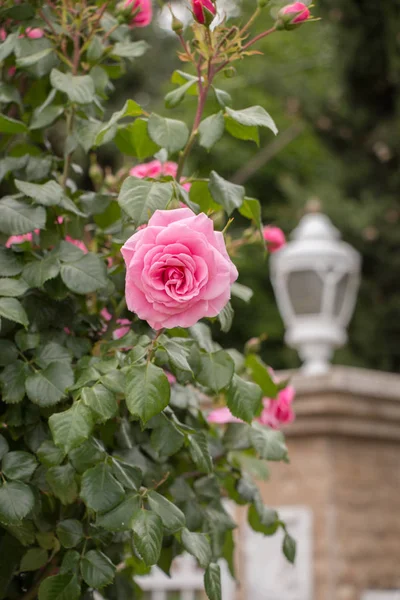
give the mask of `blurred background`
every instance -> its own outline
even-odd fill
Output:
[[[363,256],[363,274],[356,310],[349,332],[349,344],[334,355],[337,363],[395,372],[400,368],[400,198],[400,135],[400,80],[400,18],[398,2],[387,0],[319,0],[313,8],[313,14],[322,19],[316,23],[309,23],[292,32],[279,32],[261,41],[257,47],[265,55],[254,56],[238,67],[234,78],[220,78],[219,86],[232,94],[236,110],[258,103],[271,113],[280,130],[276,139],[269,130],[262,131],[259,148],[254,142],[243,142],[226,134],[211,151],[214,169],[223,176],[245,186],[248,196],[258,198],[262,202],[264,224],[275,224],[289,234],[297,224],[308,201],[317,199],[344,239],[356,248]],[[193,117],[195,99],[189,96],[177,109],[168,112],[163,105],[163,96],[174,87],[168,81],[173,70],[181,66],[174,52],[178,47],[177,39],[168,29],[168,15],[166,10],[148,28],[138,31],[138,38],[146,37],[151,46],[145,57],[134,63],[113,93],[110,112],[122,106],[125,97],[131,97],[153,110],[190,121]],[[226,343],[241,348],[247,339],[265,332],[268,336],[261,353],[264,359],[278,369],[293,368],[299,364],[296,352],[283,345],[283,328],[269,280],[268,261],[254,260],[252,248],[238,257],[240,282],[253,288],[256,294],[250,304],[241,303]],[[190,169],[204,176],[208,158],[205,150],[197,147],[192,154]],[[100,163],[120,168],[120,156],[111,145],[101,150]],[[273,3],[265,9],[255,27],[261,32],[273,23],[270,13],[283,5],[284,1]],[[239,4],[224,4],[228,13],[251,15],[256,2],[244,0]],[[179,17],[189,14],[184,2],[172,5]],[[210,101],[208,111],[217,110]]]

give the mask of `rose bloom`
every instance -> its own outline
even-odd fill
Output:
[[[283,232],[280,228],[272,226],[265,226],[263,229],[263,237],[266,243],[268,251],[272,253],[275,252],[285,245],[286,241],[285,236]]]
[[[170,176],[175,178],[177,173],[178,167],[178,163],[171,161],[167,161],[164,163],[162,163],[158,160],[154,160],[147,163],[143,163],[131,168],[129,172],[130,175],[139,178],[145,178],[147,177],[155,179],[161,176]],[[182,186],[186,191],[190,191],[191,184],[187,182],[182,184]]]
[[[114,330],[113,335],[113,339],[117,340],[121,338],[127,334],[130,330],[130,326],[131,324],[130,320],[126,319],[117,319],[116,323],[122,326]],[[111,314],[107,308],[103,308],[100,312],[100,314],[104,321],[109,322],[112,318]],[[106,331],[107,327],[103,327],[103,331]]]
[[[295,395],[295,391],[292,386],[288,386],[279,392],[276,399],[263,398],[263,409],[260,415],[256,420],[263,425],[268,426],[274,429],[277,429],[294,421],[295,417],[292,405]],[[223,407],[213,410],[207,417],[208,421],[212,423],[225,424],[234,422],[239,423],[243,421],[233,416],[228,407]]]
[[[124,8],[131,8],[133,16],[129,24],[129,28],[140,27],[144,27],[148,26],[151,22],[152,18],[152,0],[125,0]]]
[[[38,39],[43,37],[44,33],[42,29],[38,28],[27,28],[25,31],[25,36],[31,39]],[[20,37],[24,37],[22,34]]]
[[[208,19],[206,18],[207,16],[211,17],[215,16],[216,12],[216,8],[211,0],[192,0],[192,9],[194,17],[197,22],[201,24],[205,24]]]
[[[279,16],[285,15],[289,15],[294,14],[295,16],[290,20],[290,24],[299,24],[309,19],[310,15],[310,11],[306,5],[300,2],[296,2],[283,7],[279,12]]]
[[[126,287],[125,291],[128,308],[155,329],[177,327],[190,327],[203,317],[216,317],[229,300],[231,284],[238,278],[238,271],[227,254],[223,233],[214,230],[213,221],[203,213],[196,215],[187,207],[173,210],[157,210],[150,219],[147,227],[137,232],[127,240],[121,250],[126,264]]]

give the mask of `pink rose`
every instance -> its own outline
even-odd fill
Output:
[[[5,29],[4,28],[0,28],[0,41],[3,42],[5,41],[7,37],[7,33]]]
[[[166,161],[164,164],[157,160],[154,160],[147,163],[143,163],[131,168],[129,172],[130,175],[139,178],[145,178],[147,177],[155,179],[161,176],[170,176],[175,178],[178,170],[178,163],[171,161]],[[189,192],[191,187],[191,182],[183,182],[182,187]]]
[[[8,249],[10,247],[14,244],[18,244],[22,243],[26,241],[32,241],[33,234],[31,233],[26,233],[26,234],[10,236],[6,242],[5,245]],[[35,233],[39,233],[39,230],[35,230]]]
[[[296,2],[283,7],[278,13],[277,29],[293,29],[309,19],[311,15],[310,11],[306,5],[301,2]]]
[[[215,16],[216,12],[216,8],[211,0],[192,0],[192,7],[193,15],[196,21],[201,24],[209,24]]]
[[[137,27],[143,27],[147,26],[151,23],[152,17],[152,4],[151,0],[125,0],[124,7],[126,9],[131,7],[132,13],[132,18],[128,26],[132,28]]]
[[[31,39],[38,39],[43,37],[44,35],[44,33],[42,29],[38,28],[27,28],[25,31],[25,36]],[[22,37],[24,36],[19,36]]]
[[[150,219],[147,227],[131,236],[121,249],[126,265],[126,287],[125,291],[128,308],[155,329],[177,327],[190,327],[203,317],[216,317],[229,300],[231,284],[237,279],[238,271],[227,254],[223,233],[214,231],[213,221],[203,213],[196,215],[188,208],[171,210],[157,210]]]
[[[114,330],[113,335],[113,339],[119,339],[126,335],[130,329],[131,321],[127,319],[117,319],[116,323],[122,326]],[[103,308],[100,312],[100,314],[104,321],[109,322],[112,318],[111,314],[107,308]],[[106,331],[106,327],[103,327],[103,331]]]
[[[165,371],[165,374],[167,378],[170,385],[172,385],[176,383],[176,377],[171,373],[167,371]]]
[[[72,238],[71,237],[67,235],[65,238],[66,241],[74,245],[84,252],[85,254],[88,253],[88,250],[86,246],[82,241]]]
[[[237,423],[244,422],[239,419],[233,416],[228,407],[222,407],[214,410],[210,412],[207,418],[208,422],[222,424],[233,423],[233,422]]]
[[[283,232],[280,228],[272,226],[265,226],[263,229],[263,236],[267,246],[267,248],[271,253],[275,252],[285,245],[286,241],[285,236]]]

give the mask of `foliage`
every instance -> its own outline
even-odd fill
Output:
[[[180,328],[155,331],[126,310],[121,245],[159,209],[174,209],[183,204],[213,216],[215,228],[226,228],[237,208],[250,222],[243,239],[224,238],[232,257],[242,244],[253,242],[253,252],[263,256],[258,201],[246,197],[244,188],[213,171],[209,177],[183,176],[186,160],[196,140],[209,151],[226,130],[237,139],[252,139],[262,127],[277,133],[272,117],[260,106],[233,109],[225,105],[226,92],[213,86],[217,75],[248,54],[254,42],[246,30],[221,24],[212,31],[196,22],[192,27],[195,43],[185,41],[178,31],[183,48],[180,59],[193,67],[173,74],[175,93],[166,100],[170,107],[197,90],[197,112],[190,130],[184,121],[151,113],[131,99],[111,115],[104,115],[108,93],[129,62],[141,56],[148,47],[141,39],[133,41],[128,16],[111,2],[6,2],[0,10],[6,33],[0,51],[4,80],[0,87],[1,176],[4,195],[0,201],[0,306],[1,330],[0,349],[1,381],[0,598],[79,599],[89,590],[106,587],[111,599],[137,575],[147,573],[154,563],[168,573],[173,558],[185,550],[194,555],[205,572],[205,588],[210,600],[221,598],[219,558],[225,557],[233,573],[231,531],[236,525],[223,506],[222,497],[250,506],[249,523],[268,535],[285,526],[264,504],[252,476],[265,473],[264,460],[288,460],[283,435],[253,420],[261,410],[261,395],[276,396],[278,389],[266,365],[259,359],[255,370],[239,351],[226,350],[213,340],[208,322],[199,322],[188,330]],[[122,175],[106,182],[98,167],[95,151],[107,143],[140,160],[154,156],[165,165],[167,158],[178,158],[176,174],[143,179]],[[226,403],[241,421],[223,429],[209,425],[203,411],[209,403]],[[82,170],[75,157],[92,150],[91,184],[80,179]],[[228,304],[213,322],[227,332],[234,312]],[[220,105],[215,115],[202,119],[209,92],[214,92]],[[294,560],[295,544],[287,533],[282,549],[289,560]],[[252,293],[242,286],[232,286],[232,293],[248,300]],[[141,597],[137,585],[129,597]],[[29,36],[33,26],[42,34]]]

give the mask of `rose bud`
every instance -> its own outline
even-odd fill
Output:
[[[211,0],[192,0],[192,8],[194,19],[199,23],[204,25],[209,26],[214,18],[216,13],[216,8]]]
[[[283,7],[278,13],[278,18],[276,24],[276,29],[281,30],[291,30],[296,28],[309,19],[311,15],[310,11],[306,5],[301,2],[296,2]]]
[[[273,253],[280,249],[280,248],[286,244],[285,236],[283,232],[280,228],[272,226],[265,226],[263,229],[263,237],[266,243],[267,248],[269,252]]]

